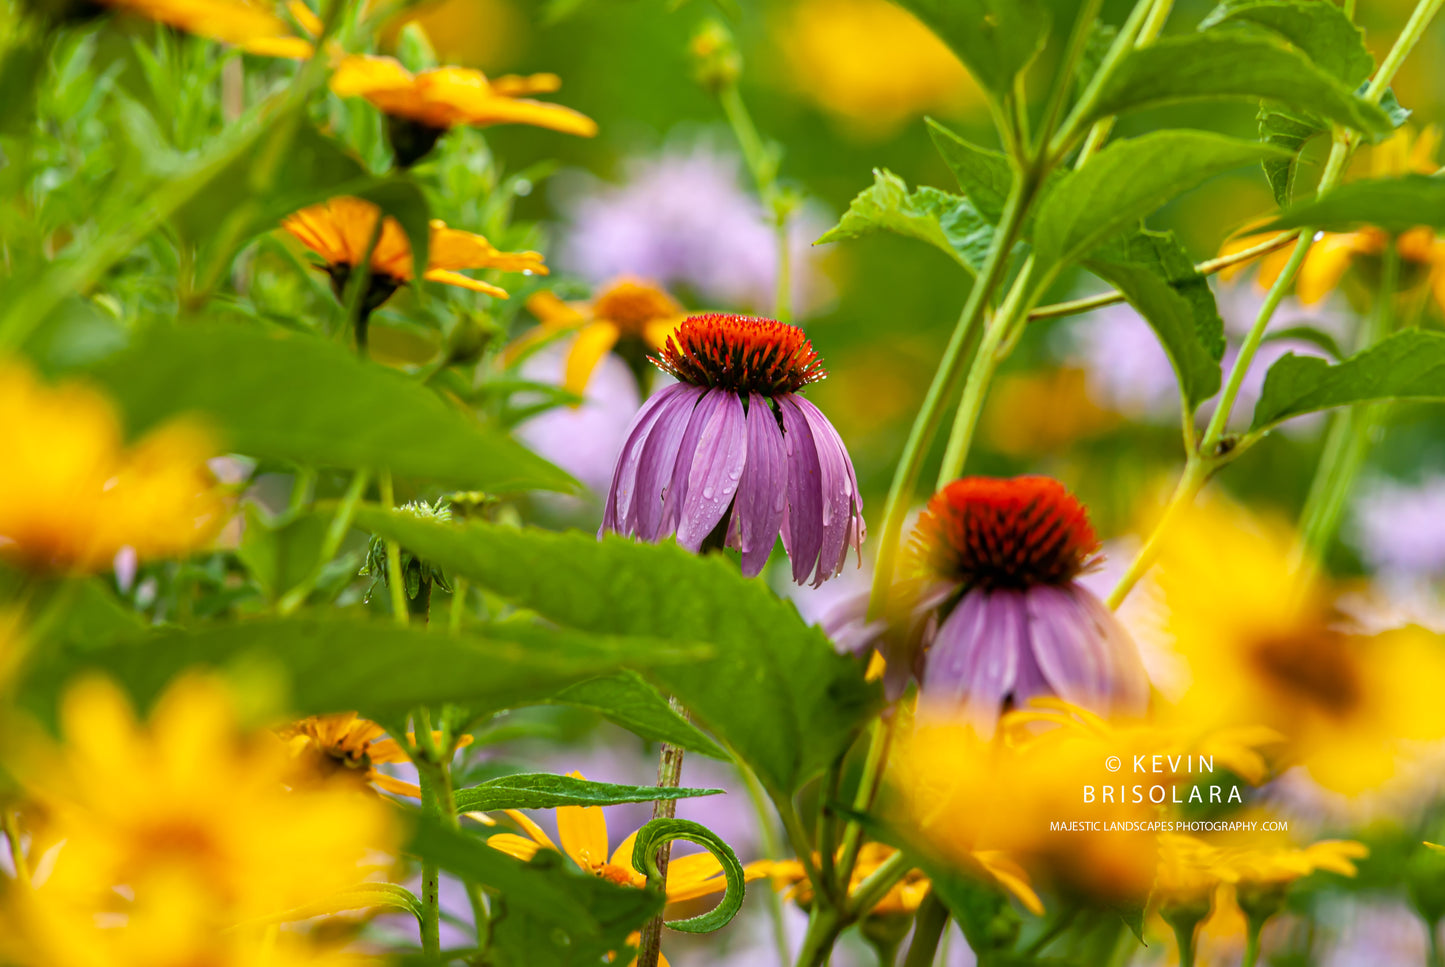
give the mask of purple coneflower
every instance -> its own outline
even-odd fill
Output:
[[[922,695],[927,700],[967,703],[981,724],[991,724],[1001,711],[1027,704],[1032,697],[1052,695],[1104,715],[1142,713],[1148,704],[1149,684],[1135,645],[1109,609],[1074,579],[1097,562],[1098,543],[1082,505],[1058,482],[1048,477],[1025,476],[1011,479],[965,478],[949,484],[931,499],[914,532],[912,550],[927,576],[956,591],[945,600],[924,664]]]
[[[827,374],[802,330],[773,320],[709,313],[684,320],[652,362],[680,381],[649,398],[630,426],[613,475],[601,529],[656,542],[675,533],[678,544],[690,550],[726,546],[740,550],[744,575],[755,576],[761,571],[780,532],[797,582],[818,585],[839,572],[850,548],[859,548],[865,533],[855,472],[845,446],[822,413],[796,392]]]

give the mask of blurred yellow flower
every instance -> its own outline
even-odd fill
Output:
[[[945,45],[918,20],[887,0],[801,0],[779,21],[776,33],[795,86],[816,104],[867,136],[885,136],[907,121],[928,111],[951,113],[983,104],[982,94],[972,78]]]
[[[1030,885],[1026,872],[1000,851],[980,851],[972,854],[975,872],[980,870],[990,879],[1013,895],[1034,914],[1041,915],[1044,909],[1041,901]],[[910,871],[867,912],[872,915],[913,914],[932,888],[931,881],[920,871],[916,869]],[[770,864],[761,864],[777,889],[787,888],[791,897],[805,907],[813,901],[813,889],[799,860],[786,860]],[[895,849],[880,843],[868,842],[860,848],[850,881],[849,892],[854,893],[860,884],[896,853]]]
[[[363,97],[391,118],[417,125],[420,131],[391,126],[392,144],[401,165],[410,165],[427,153],[443,132],[457,125],[488,126],[502,124],[524,124],[584,137],[595,136],[597,124],[585,115],[564,106],[530,99],[524,95],[554,92],[562,85],[557,75],[505,76],[490,80],[481,71],[460,67],[441,67],[413,74],[394,58],[365,55],[345,56],[333,73],[329,86],[340,97]]]
[[[1445,641],[1419,628],[1406,628],[1367,638],[1344,633],[1333,622],[1327,589],[1294,572],[1290,535],[1218,504],[1198,506],[1181,520],[1161,553],[1159,578],[1168,611],[1167,628],[1189,667],[1190,685],[1169,714],[1199,726],[1264,725],[1284,734],[1290,757],[1306,766],[1316,780],[1340,792],[1357,793],[1394,775],[1402,741],[1445,738]]]
[[[1088,393],[1087,373],[1080,368],[1066,367],[1046,371],[1009,375],[997,381],[984,414],[984,432],[991,447],[1008,455],[1057,454],[1076,441],[1096,436],[1120,422],[1117,415],[1099,407]]]
[[[513,62],[527,47],[528,17],[508,0],[434,0],[427,3],[407,6],[381,28],[379,39],[384,49],[394,49],[403,28],[410,24],[418,25],[425,33],[438,59],[444,63],[456,63],[483,68],[494,67]]]
[[[107,567],[121,547],[133,547],[141,559],[181,555],[208,543],[224,524],[226,507],[205,461],[216,453],[208,435],[189,422],[177,422],[158,428],[132,446],[125,447],[119,419],[108,399],[76,382],[44,386],[21,361],[0,359],[0,453],[4,453],[5,469],[0,475],[0,554],[32,568],[93,570]]]
[[[347,781],[358,787],[368,786],[399,795],[420,799],[419,786],[376,770],[375,765],[408,762],[409,758],[399,743],[385,736],[385,729],[377,723],[361,718],[354,711],[306,718],[278,731],[297,766],[296,781],[306,786],[330,783],[336,780]],[[472,735],[463,735],[457,744],[460,748],[473,742]],[[432,740],[440,744],[443,734],[434,730]],[[408,743],[415,742],[415,734],[408,734]]]
[[[1348,269],[1358,258],[1378,258],[1384,251],[1391,237],[1380,229],[1368,226],[1352,232],[1320,233],[1301,266],[1296,281],[1296,295],[1305,305],[1317,304],[1337,287]],[[1416,138],[1408,129],[1400,129],[1388,140],[1372,149],[1371,175],[1378,178],[1414,173],[1432,175],[1440,169],[1433,159],[1441,141],[1441,129],[1431,125]],[[1445,310],[1445,240],[1438,239],[1430,228],[1418,227],[1400,234],[1394,241],[1405,273],[1401,280],[1401,288],[1409,288],[1423,280],[1428,283],[1437,303]],[[1293,248],[1292,244],[1260,258],[1256,282],[1262,288],[1272,287],[1289,260]],[[1226,242],[1220,253],[1225,257],[1280,236],[1270,233],[1241,235]],[[1243,263],[1221,273],[1226,280],[1244,269]]]
[[[565,332],[576,331],[576,337],[568,351],[563,387],[578,396],[584,394],[592,373],[603,356],[621,343],[639,360],[648,351],[658,351],[685,316],[687,311],[658,284],[642,279],[624,276],[607,283],[590,302],[565,302],[550,292],[538,292],[527,300],[527,309],[540,320],[540,325],[522,335],[507,347],[503,359],[510,365],[531,349]]]
[[[28,923],[34,954],[26,963],[167,965],[272,963],[227,928],[328,900],[361,883],[372,870],[373,856],[394,852],[400,838],[390,806],[345,784],[321,783],[306,789],[287,788],[295,769],[284,745],[270,733],[241,731],[227,689],[214,679],[192,674],[170,685],[145,723],[138,722],[117,686],[98,678],[75,684],[63,698],[60,717],[63,745],[35,736],[13,761],[23,790],[45,817],[45,837],[61,844],[53,868],[39,877],[34,895],[18,896],[8,915]],[[294,960],[281,949],[273,963],[288,964]],[[101,914],[120,914],[108,927]]]
[[[143,17],[193,34],[232,44],[247,46],[253,43],[273,43],[290,37],[291,31],[270,4],[251,3],[246,0],[99,0],[104,6]]]
[[[381,210],[369,201],[352,197],[340,197],[285,217],[281,226],[324,260],[324,267],[340,300],[352,268],[364,258]],[[448,227],[439,220],[432,220],[428,254],[428,266],[423,278],[504,299],[509,297],[503,289],[460,273],[458,269],[489,269],[545,275],[548,271],[539,252],[508,253],[498,250],[482,236]],[[372,292],[366,295],[366,309],[375,309],[401,285],[414,279],[413,258],[406,232],[395,218],[386,215],[370,259]]]

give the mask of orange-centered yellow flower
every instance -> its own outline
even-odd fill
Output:
[[[490,80],[480,71],[459,67],[441,67],[413,74],[394,58],[365,55],[345,56],[332,75],[331,90],[341,97],[363,97],[399,124],[389,124],[389,133],[399,165],[408,166],[427,154],[444,131],[458,125],[487,126],[503,124],[524,124],[585,137],[596,135],[597,124],[585,115],[564,106],[531,99],[524,95],[555,92],[561,83],[557,75],[506,76]]]
[[[1302,304],[1317,304],[1337,288],[1350,266],[1362,259],[1379,259],[1392,239],[1383,230],[1368,226],[1351,232],[1320,234],[1306,255],[1296,278],[1296,293]],[[1405,289],[1424,281],[1429,284],[1437,304],[1445,310],[1445,240],[1437,238],[1431,228],[1419,227],[1404,232],[1393,239],[1404,271],[1400,284]],[[1416,138],[1406,129],[1399,130],[1392,138],[1373,149],[1371,169],[1374,178],[1389,177],[1413,173],[1432,175],[1440,169],[1433,159],[1441,141],[1441,130],[1431,125]],[[1256,279],[1261,288],[1272,286],[1289,260],[1294,246],[1290,245],[1262,257]],[[1266,233],[1236,237],[1225,244],[1220,255],[1231,255],[1279,236]],[[1221,274],[1226,279],[1244,269],[1239,264]]]
[[[648,351],[660,351],[687,313],[674,298],[656,283],[632,277],[621,277],[607,283],[590,302],[565,302],[550,292],[540,292],[527,299],[527,309],[541,321],[539,326],[522,335],[509,346],[504,357],[510,364],[533,347],[569,331],[576,331],[576,336],[568,352],[563,387],[580,397],[585,392],[590,376],[603,356],[616,347],[640,361]]]
[[[0,449],[5,470],[0,473],[0,555],[37,568],[90,570],[107,567],[119,549],[130,545],[142,559],[180,555],[208,543],[224,522],[226,506],[205,461],[216,452],[206,434],[190,423],[176,423],[157,429],[131,447],[125,446],[118,416],[108,399],[76,382],[44,386],[21,361],[0,359]]]
[[[355,197],[341,197],[296,212],[284,219],[281,226],[322,258],[339,299],[352,269],[364,259],[381,213],[377,205]],[[549,273],[540,254],[532,251],[513,253],[499,251],[482,236],[448,227],[439,220],[432,220],[427,265],[423,278],[505,299],[509,296],[502,288],[460,273],[459,269],[488,269],[544,275]],[[372,291],[366,295],[365,309],[376,309],[398,287],[414,279],[413,256],[406,232],[395,218],[386,215],[370,257]]]

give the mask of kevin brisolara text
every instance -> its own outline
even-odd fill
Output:
[[[1288,831],[1288,821],[1233,820],[1153,821],[1058,821],[1050,821],[1050,830],[1068,832],[1095,832],[1112,831],[1135,832],[1212,832],[1274,830]]]

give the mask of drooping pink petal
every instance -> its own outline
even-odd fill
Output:
[[[805,585],[816,567],[823,538],[822,476],[818,453],[808,421],[796,403],[798,396],[788,394],[776,398],[782,418],[787,458],[787,503],[783,527],[783,541],[791,560],[793,581]]]
[[[757,394],[751,394],[747,414],[747,456],[735,503],[734,513],[743,575],[751,577],[760,573],[772,550],[779,533],[786,505],[787,473],[786,448],[782,432],[767,399]]]
[[[640,460],[651,430],[670,402],[682,395],[682,391],[690,389],[679,384],[665,389],[646,401],[627,429],[604,507],[603,521],[599,534],[609,531],[629,535],[635,532],[635,519],[632,511]]]
[[[823,536],[817,573],[814,580],[815,587],[839,572],[846,560],[848,547],[858,547],[864,535],[861,512],[862,505],[854,470],[845,446],[836,431],[817,407],[800,396],[793,396],[797,406],[807,421],[817,450],[820,469]]]
[[[633,508],[636,535],[646,541],[656,541],[668,536],[676,526],[677,514],[668,512],[666,495],[679,459],[681,442],[697,404],[704,394],[703,390],[683,384],[677,384],[662,391],[677,390],[662,409],[642,450],[637,471],[636,498]]]
[[[691,465],[687,475],[687,490],[683,496],[677,526],[677,544],[693,551],[700,550],[702,543],[722,520],[737,490],[747,459],[747,421],[741,399],[732,391],[715,389],[707,393],[694,416],[694,425],[710,399],[713,405],[698,436],[695,451],[684,448],[679,458],[677,470],[690,455]]]

